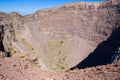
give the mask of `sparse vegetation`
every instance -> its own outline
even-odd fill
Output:
[[[102,3],[96,2],[98,3],[90,3],[78,2],[72,3],[54,8],[42,10],[38,11],[33,14],[22,16],[18,13],[15,12],[11,13],[6,13],[0,12],[0,22],[1,28],[3,35],[0,35],[1,40],[0,41],[2,45],[3,43],[4,50],[1,49],[0,56],[0,80],[56,80],[97,80],[95,79],[104,80],[115,80],[119,79],[120,73],[120,62],[116,61],[116,63],[105,65],[98,66],[100,60],[100,65],[102,62],[106,62],[111,59],[111,55],[114,54],[114,46],[118,48],[119,42],[119,36],[118,32],[111,40],[111,33],[115,31],[120,25],[120,0],[112,0],[107,2]],[[85,69],[78,69],[80,66],[76,66],[79,62],[83,64],[82,66],[85,66]],[[9,58],[5,57],[5,52],[8,52],[12,55]],[[95,51],[95,59],[93,55],[93,57],[88,59],[89,55],[91,56]],[[94,67],[94,61],[97,65],[95,68],[90,65],[93,64]],[[105,46],[101,47],[100,46],[100,50],[98,50],[99,46],[98,44]],[[84,62],[87,58],[88,63],[84,64]],[[100,44],[103,40],[107,43]],[[103,53],[100,52],[103,48]],[[96,55],[99,51],[100,54]],[[71,66],[73,69],[70,70]],[[110,56],[110,59],[107,58]],[[118,53],[119,51],[115,51]],[[109,42],[108,38],[109,36]]]

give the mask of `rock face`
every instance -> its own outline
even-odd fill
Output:
[[[116,62],[120,60],[120,55],[119,51],[120,43],[120,36],[119,38],[120,34],[120,26],[116,29],[115,29],[107,40],[100,43],[94,51],[90,54],[88,54],[90,55],[86,58],[76,66],[71,68],[71,70],[75,69],[76,68],[83,69],[84,68],[96,66],[101,65],[108,65],[106,64],[110,63],[108,64]]]
[[[117,28],[120,24],[120,1],[116,0],[112,0],[102,3],[86,3],[80,2],[76,3],[72,3],[59,7],[48,9],[41,10],[34,13],[34,14],[23,16],[15,12],[8,14],[1,12],[0,13],[0,29],[3,30],[3,39],[0,41],[4,48],[4,50],[0,49],[1,51],[5,51],[9,53],[10,53],[11,56],[15,54],[21,54],[33,55],[31,56],[35,58],[29,58],[36,62],[42,69],[49,70],[55,70],[59,71],[64,70],[62,71],[69,69],[69,68],[74,66],[80,62],[85,58],[92,52],[93,52],[97,45],[101,42],[105,40],[109,37],[113,30]],[[2,38],[1,34],[0,35]]]

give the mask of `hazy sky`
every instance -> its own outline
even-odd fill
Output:
[[[7,13],[14,11],[19,12],[24,15],[27,14],[33,13],[37,10],[44,9],[45,8],[49,8],[57,6],[60,6],[71,2],[75,2],[76,0],[4,0],[0,0],[0,11],[5,12],[9,12]],[[103,0],[77,0],[78,1],[85,1],[89,2],[94,1],[105,1]]]

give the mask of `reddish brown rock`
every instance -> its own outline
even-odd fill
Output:
[[[4,29],[4,38],[3,40],[4,50],[11,55],[17,54],[21,57],[24,57],[21,55],[25,54],[29,55],[33,55],[36,62],[42,69],[49,70],[60,70],[64,71],[77,64],[87,57],[91,52],[93,52],[97,45],[101,42],[105,40],[109,37],[113,30],[117,28],[120,24],[120,1],[118,0],[110,0],[110,1],[98,3],[92,2],[88,3],[84,2],[73,3],[67,4],[63,6],[47,9],[41,10],[38,11],[33,14],[22,16],[16,12],[15,12],[8,14],[1,12],[0,15],[1,20],[0,21],[0,25],[2,25]]]

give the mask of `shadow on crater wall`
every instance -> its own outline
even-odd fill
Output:
[[[105,65],[111,63],[112,56],[114,56],[116,48],[120,47],[120,25],[118,28],[114,30],[109,38],[105,41],[101,42],[93,52],[85,59],[77,65],[76,66],[71,68],[70,70],[72,70],[76,68],[80,69],[84,69],[84,68],[96,66],[101,65]]]
[[[4,35],[3,37],[4,33],[3,27],[5,26],[1,25],[0,25],[0,51],[4,52],[4,50],[3,39]]]
[[[11,56],[9,51],[8,53],[4,48],[3,40],[4,38],[4,33],[5,35],[4,30],[4,26],[2,25],[0,25],[0,51],[5,53],[6,58],[7,57],[10,57]]]

